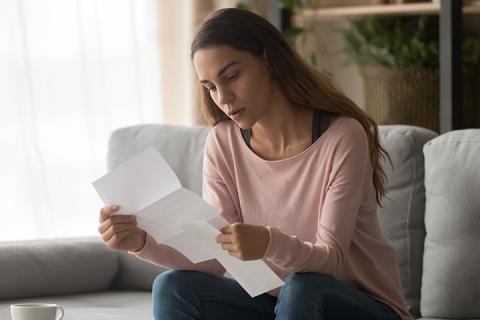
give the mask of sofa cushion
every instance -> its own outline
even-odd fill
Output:
[[[123,251],[118,253],[119,261],[119,268],[115,278],[112,284],[112,289],[145,290],[151,291],[153,282],[159,274],[167,269],[167,268],[153,264],[137,258],[135,255]]]
[[[137,153],[153,145],[166,161],[178,177],[183,187],[201,195],[202,183],[202,175],[203,151],[206,137],[209,129],[206,127],[189,127],[173,126],[157,124],[149,124],[128,127],[119,129],[113,132],[110,138],[107,159],[109,171],[119,165]]]
[[[117,256],[112,252],[108,251],[104,244],[98,238],[81,238],[73,239],[44,240],[0,243],[0,299],[6,299],[47,295],[57,295],[71,293],[93,292],[108,289],[118,268]]]
[[[421,310],[422,316],[434,318],[480,318],[480,282],[478,277],[480,261],[480,129],[467,129],[449,132],[427,143],[424,148],[425,160],[425,174],[426,202],[425,223],[427,234],[425,239],[424,262],[424,271],[422,279],[422,292]]]
[[[10,319],[10,313],[9,308],[10,304],[19,303],[52,303],[61,305],[65,311],[64,320],[133,320],[149,320],[153,318],[152,308],[151,293],[143,291],[105,291],[94,293],[57,296],[41,297],[0,301],[0,319]]]
[[[401,281],[404,291],[409,311],[415,316],[420,316],[420,297],[424,236],[425,236],[424,221],[424,205],[425,201],[424,180],[424,161],[422,149],[427,141],[438,135],[432,131],[419,127],[404,125],[384,125],[379,127],[380,142],[389,154],[393,164],[393,169],[387,161],[383,166],[388,180],[386,196],[383,200],[383,208],[378,208],[378,216],[386,236],[392,243],[396,250],[400,271]]]

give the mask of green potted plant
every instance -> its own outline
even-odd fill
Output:
[[[439,129],[438,117],[439,109],[439,45],[438,18],[431,16],[418,16],[384,17],[372,16],[361,20],[351,21],[351,28],[341,31],[344,42],[344,50],[350,62],[357,64],[363,77],[367,112],[380,124],[404,123],[425,127],[435,131]],[[480,63],[480,40],[467,39],[463,44],[465,102],[464,106],[465,124],[468,127],[473,125],[473,92],[472,88],[475,73],[471,70]]]

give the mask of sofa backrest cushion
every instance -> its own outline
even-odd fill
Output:
[[[381,125],[379,129],[380,142],[389,154],[393,164],[393,170],[388,161],[383,163],[383,167],[387,176],[388,182],[386,192],[387,198],[383,199],[383,208],[379,207],[377,212],[386,236],[392,243],[396,250],[400,271],[401,281],[409,310],[413,315],[418,317],[420,313],[420,298],[423,250],[425,232],[424,225],[424,207],[425,201],[424,178],[424,160],[422,150],[424,143],[438,135],[432,131],[419,127],[404,125]]]
[[[115,253],[108,250],[99,238],[79,238],[77,239],[62,239],[14,242],[0,242],[0,299],[10,299],[40,296],[93,292],[108,289],[117,271],[118,263]]]
[[[480,318],[480,283],[479,279],[480,261],[480,129],[467,129],[448,132],[429,142],[424,146],[425,163],[426,209],[425,216],[426,234],[424,256],[424,269],[421,292],[422,293],[421,312],[423,317],[444,318]]]
[[[139,152],[151,146],[154,146],[178,177],[182,186],[200,195],[201,195],[202,181],[203,149],[208,132],[208,128],[199,126],[197,127],[186,127],[155,124],[147,124],[128,127],[119,129],[113,132],[110,138],[107,159],[107,165],[109,170],[113,169]]]
[[[112,283],[112,289],[125,290],[142,290],[151,291],[153,282],[159,274],[167,269],[167,268],[153,264],[137,258],[136,256],[127,252],[122,251],[118,252],[119,266],[118,271]]]

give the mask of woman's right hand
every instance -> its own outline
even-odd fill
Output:
[[[143,230],[137,227],[136,217],[133,215],[112,215],[120,208],[116,205],[109,205],[104,207],[100,211],[100,215],[99,219],[100,225],[98,230],[107,247],[112,250],[138,251],[142,249],[146,240],[146,232]]]

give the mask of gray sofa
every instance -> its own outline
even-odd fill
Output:
[[[477,275],[480,264],[480,129],[455,131],[439,136],[428,130],[411,126],[380,126],[381,143],[390,154],[394,165],[394,170],[385,164],[389,181],[387,199],[377,213],[386,234],[396,248],[405,295],[411,312],[419,319],[480,319],[480,279]],[[53,302],[65,306],[65,320],[136,319],[151,319],[151,285],[155,277],[165,269],[140,260],[128,253],[108,251],[99,238],[83,238],[0,243],[0,319],[9,319],[9,304],[20,302]],[[144,148],[154,144],[176,173],[184,186],[201,195],[201,176],[203,148],[208,129],[201,127],[189,128],[150,124],[118,129],[111,135],[108,154],[108,168],[113,168]]]

